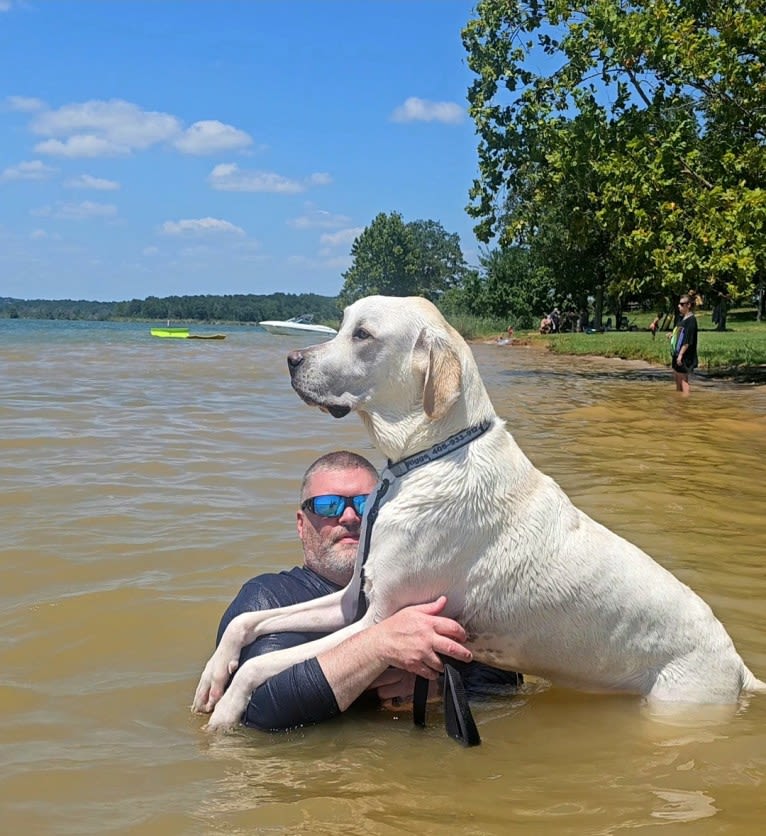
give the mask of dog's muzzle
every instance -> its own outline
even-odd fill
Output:
[[[330,404],[322,403],[304,392],[296,378],[303,365],[306,357],[302,351],[293,351],[288,354],[287,359],[288,367],[291,379],[291,385],[304,402],[311,406],[316,406],[332,415],[335,418],[341,418],[346,416],[351,410],[350,406],[335,404]]]

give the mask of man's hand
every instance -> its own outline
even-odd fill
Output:
[[[464,629],[458,622],[440,615],[447,603],[446,597],[442,596],[434,602],[407,607],[368,629],[377,645],[379,658],[390,666],[431,680],[436,679],[444,669],[439,654],[451,657],[462,662],[470,662],[473,654],[463,645],[467,637]]]
[[[393,615],[346,640],[331,651],[318,656],[319,663],[335,695],[338,706],[343,711],[364,691],[376,683],[386,689],[384,698],[411,696],[415,674],[435,681],[443,670],[440,654],[465,662],[471,661],[473,655],[463,644],[466,640],[466,633],[458,622],[440,615],[446,605],[446,597],[442,596],[434,602],[406,607]],[[398,669],[397,673],[388,673],[389,667]]]
[[[413,700],[416,675],[396,668],[389,668],[371,684],[370,690],[376,690],[377,696],[385,709],[396,709],[403,705],[409,706]],[[428,697],[429,701],[438,699],[440,695],[439,683],[436,679],[429,681]]]

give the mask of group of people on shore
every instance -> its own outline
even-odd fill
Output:
[[[697,302],[696,294],[692,291],[680,297],[673,330],[668,334],[671,351],[671,364],[677,390],[687,397],[690,391],[689,375],[698,365],[697,343],[698,339],[698,324],[694,313]],[[542,318],[539,329],[541,334],[557,333],[561,328],[559,311],[555,308],[551,313]],[[648,326],[654,340],[663,320],[663,315],[659,312]]]

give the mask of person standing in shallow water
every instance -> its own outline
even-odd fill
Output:
[[[685,294],[678,300],[679,318],[671,337],[672,365],[677,390],[687,397],[690,392],[689,375],[698,364],[697,346],[698,336],[698,326],[694,311],[696,304],[694,296],[690,294]]]

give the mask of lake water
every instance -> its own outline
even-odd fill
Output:
[[[188,710],[201,668],[209,655],[220,615],[243,581],[258,572],[290,567],[300,560],[293,519],[303,469],[319,454],[343,446],[380,461],[355,417],[339,421],[303,405],[290,388],[284,357],[301,339],[271,336],[254,328],[227,327],[225,341],[180,341],[151,339],[148,324],[0,321],[0,819],[6,833],[61,834],[503,834],[520,829],[525,833],[606,834],[645,828],[700,834],[750,834],[762,828],[766,774],[766,696],[744,700],[734,716],[710,726],[692,718],[681,728],[648,719],[634,698],[597,697],[551,688],[473,705],[484,744],[467,751],[445,737],[437,710],[427,731],[413,729],[410,716],[376,711],[281,735],[242,730],[218,739],[203,732],[204,719]],[[766,678],[766,389],[694,380],[691,399],[678,398],[668,372],[636,363],[551,356],[535,349],[476,344],[474,351],[497,410],[532,461],[559,481],[580,508],[644,548],[703,596],[728,628],[749,667]]]

